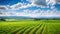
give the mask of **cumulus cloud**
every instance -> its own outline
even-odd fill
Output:
[[[0,5],[0,16],[12,16],[14,11],[10,9],[10,6],[8,6]]]
[[[55,0],[58,2],[60,2],[60,0]]]
[[[20,3],[20,2],[11,6],[10,7],[15,10],[17,10],[21,8],[25,8],[33,6],[35,6],[43,8],[49,8],[49,4],[52,5],[54,5],[56,3],[55,0],[31,0],[29,1],[30,0],[26,0],[32,3],[30,4],[25,5],[24,3]]]
[[[46,6],[46,1],[44,0],[33,0],[34,2],[34,4],[38,5],[41,6],[39,5]]]
[[[56,12],[58,11],[56,9],[52,10],[48,10],[46,11],[39,9],[37,9],[33,11],[26,9],[28,10],[23,10],[23,12],[16,12],[11,10],[6,12],[1,12],[4,14],[0,14],[0,16],[26,16],[35,18],[39,17],[37,18],[44,17],[60,17],[60,12]]]
[[[52,7],[50,8],[54,7],[55,4],[59,2],[59,0],[26,0],[32,3],[30,5],[29,2],[26,6],[24,3],[20,3],[20,2],[9,7],[14,10],[19,10],[21,8],[27,8],[33,6],[35,6],[43,8],[47,8]]]
[[[33,17],[60,17],[60,13],[59,15],[60,12],[56,12],[58,11],[54,9],[55,10],[48,10],[46,11],[38,9],[39,10],[36,10],[31,14],[35,16],[31,16]]]
[[[15,16],[16,12],[14,11],[5,11],[7,12],[1,11],[2,15],[1,13],[0,16]]]
[[[6,10],[9,9],[5,6],[0,6],[0,10]]]
[[[60,0],[46,0],[47,4],[50,5],[48,4],[53,5],[57,3],[60,3]]]
[[[56,4],[56,1],[54,0],[48,0],[47,5],[52,5]]]
[[[57,3],[60,4],[60,0],[56,0]]]
[[[50,4],[52,8],[56,3],[58,3],[59,2],[60,4],[60,0],[26,0],[32,3],[30,5],[29,2],[26,6],[25,3],[22,3],[18,2],[18,3],[8,7],[13,10],[19,10],[21,8],[27,8],[33,6],[35,6],[43,8],[49,8],[49,6]],[[3,6],[2,9],[4,9]]]
[[[18,3],[11,6],[0,6],[0,16],[23,16],[36,17],[50,17],[59,16],[60,18],[60,12],[57,11],[55,6],[53,5],[56,3],[60,3],[60,0],[30,0],[31,1],[31,4],[24,5],[26,4],[22,3]],[[15,11],[20,9],[23,8],[21,9],[30,7],[34,6],[35,6],[43,8],[47,8],[51,7],[49,8],[53,10],[46,10],[46,11],[38,9],[33,11],[29,10],[23,10],[23,12],[15,12]],[[28,1],[30,1],[28,0],[26,0]],[[49,6],[50,5],[52,6]],[[7,12],[7,10],[8,10],[8,11]]]
[[[6,9],[7,11],[7,7],[3,6],[0,6],[0,15],[4,14],[3,11],[4,13]]]
[[[46,11],[38,9],[36,10],[33,11],[33,12],[30,10],[23,10],[25,11],[18,13],[17,11],[15,15],[18,16],[26,16],[36,18],[47,17],[60,17],[60,12],[57,12],[57,10],[48,10]]]
[[[9,7],[12,8],[14,10],[18,10],[22,8],[27,8],[33,6],[30,4],[25,5],[24,3],[19,3],[15,4]]]
[[[30,0],[33,4],[40,5],[47,6],[45,5],[50,4],[54,5],[56,2],[56,0],[34,0]],[[57,0],[58,1],[60,0]]]
[[[33,5],[43,8],[46,8],[53,7],[56,3],[60,4],[60,0],[29,0],[32,4]]]
[[[29,0],[31,3],[31,5],[43,8],[48,8],[47,3],[46,5],[46,0]]]
[[[13,8],[11,9],[16,9],[16,10],[20,8],[23,4],[22,3],[19,3],[15,4],[9,7]]]

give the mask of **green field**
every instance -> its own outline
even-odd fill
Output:
[[[24,21],[20,21],[12,22],[14,21],[10,22],[5,21],[7,22],[0,22],[0,34],[60,34],[60,20],[40,20],[36,21],[30,20],[26,20]]]

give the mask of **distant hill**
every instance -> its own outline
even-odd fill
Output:
[[[60,17],[50,17],[46,18],[48,17],[44,17],[34,18],[30,17],[18,16],[0,16],[0,18],[7,19],[42,19],[40,20],[44,19],[48,19],[46,20],[51,19],[59,19],[60,21]]]
[[[0,16],[0,18],[3,18],[8,19],[6,18],[11,19],[27,19],[31,17],[27,17],[19,16]]]

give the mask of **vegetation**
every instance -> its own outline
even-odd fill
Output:
[[[22,21],[18,22],[20,21],[14,22],[6,22],[8,21],[4,22],[0,22],[0,34],[60,34],[60,20],[47,20],[49,21],[45,20],[36,21],[32,20],[24,20]]]
[[[7,21],[3,18],[0,18],[0,21]]]

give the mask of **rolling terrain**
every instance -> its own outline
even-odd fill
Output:
[[[34,20],[36,21],[32,20],[22,20],[24,21],[19,21],[13,22],[15,21],[11,22],[13,21],[9,22],[10,21],[3,22],[5,21],[0,22],[0,34],[60,34],[60,20],[36,20],[38,21]]]

